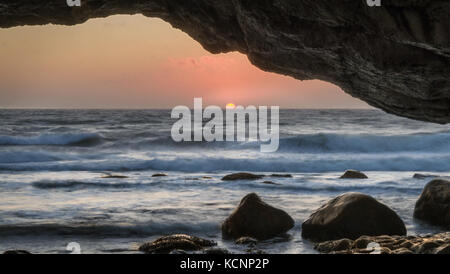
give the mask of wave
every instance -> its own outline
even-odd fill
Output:
[[[438,133],[432,134],[424,133],[420,134],[396,135],[380,135],[358,134],[344,134],[321,133],[317,134],[310,134],[300,135],[280,139],[280,151],[307,152],[341,152],[364,153],[397,152],[412,152],[416,151],[421,152],[450,152],[450,133]]]
[[[69,145],[82,146],[86,146],[95,145],[101,142],[103,138],[101,135],[93,133],[67,133],[63,134],[43,134],[36,136],[25,137],[21,136],[0,136],[0,145],[5,146],[16,146],[39,145],[43,145],[64,146]]]
[[[281,137],[278,152],[307,153],[337,153],[341,152],[356,153],[408,152],[450,152],[450,132],[440,132],[438,133],[421,133],[397,135],[352,134],[323,133],[311,134],[302,134],[291,136]],[[159,137],[139,140],[135,145],[140,148],[165,149],[205,149],[242,150],[242,149],[259,151],[261,143],[257,142],[175,142],[168,136],[161,136]]]
[[[90,188],[111,188],[115,189],[134,188],[139,187],[143,185],[142,183],[106,183],[94,182],[72,181],[41,181],[37,182],[32,182],[32,186],[39,189],[70,189],[70,190]]]
[[[286,154],[282,155],[276,154],[265,155],[250,153],[245,155],[229,153],[222,156],[216,152],[214,153],[188,153],[144,159],[136,159],[117,156],[113,158],[102,160],[90,160],[30,163],[14,163],[0,164],[0,171],[80,171],[103,172],[152,171],[206,172],[235,171],[266,172],[298,172],[302,173],[319,172],[341,172],[347,169],[356,169],[366,171],[405,171],[428,172],[450,172],[450,153],[433,154],[417,153],[348,154],[344,153],[326,154]]]
[[[27,236],[31,235],[35,236],[66,235],[89,236],[97,237],[101,236],[118,237],[130,236],[143,237],[164,235],[182,233],[216,233],[220,229],[216,222],[198,222],[194,223],[184,222],[167,222],[161,223],[153,221],[145,223],[139,223],[126,225],[122,225],[103,223],[105,224],[97,223],[91,225],[87,224],[52,224],[54,223],[46,224],[12,225],[0,225],[0,236]]]

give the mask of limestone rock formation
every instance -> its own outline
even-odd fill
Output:
[[[291,76],[300,80],[319,79],[338,85],[347,93],[389,113],[420,120],[441,123],[450,123],[450,2],[446,0],[383,0],[382,7],[369,7],[366,0],[235,0],[231,1],[211,0],[82,0],[82,7],[68,7],[66,1],[54,0],[42,1],[20,0],[0,0],[0,27],[45,24],[49,23],[70,25],[82,23],[90,18],[103,17],[116,14],[142,14],[149,17],[159,17],[185,32],[202,44],[204,48],[213,53],[236,51],[246,54],[252,63],[263,70]]]

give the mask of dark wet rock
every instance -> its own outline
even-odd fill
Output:
[[[436,179],[428,183],[423,190],[421,195],[416,203],[414,213],[414,217],[418,219],[422,220],[434,225],[441,226],[447,229],[450,229],[450,181],[446,180]]]
[[[411,118],[439,123],[450,123],[450,77],[450,22],[448,18],[450,7],[448,1],[384,0],[381,7],[368,7],[365,1],[320,0],[312,1],[259,1],[237,0],[232,1],[210,0],[196,0],[195,4],[184,0],[154,0],[150,1],[136,0],[119,1],[105,0],[83,0],[81,7],[71,8],[62,0],[47,0],[43,6],[39,1],[25,0],[8,1],[0,0],[0,27],[45,24],[63,24],[70,25],[82,23],[89,19],[117,14],[142,14],[149,17],[158,17],[184,31],[200,43],[208,52],[217,53],[237,51],[247,55],[251,63],[264,70],[290,76],[302,80],[318,79],[338,85],[347,93],[389,113]]]
[[[435,178],[440,177],[439,175],[427,174],[421,174],[417,173],[413,175],[413,178],[418,179],[424,179]]]
[[[153,174],[152,177],[164,177],[169,176],[167,174],[163,173],[155,173],[157,174]]]
[[[172,251],[176,250],[191,251],[200,250],[206,247],[211,247],[217,244],[213,241],[204,239],[193,236],[182,234],[174,234],[176,235],[164,236],[152,242],[146,243],[139,247],[139,251],[152,254],[155,253],[169,253]]]
[[[342,179],[368,179],[368,177],[363,173],[359,171],[353,170],[348,170],[339,178]]]
[[[272,185],[280,185],[280,184],[270,181],[264,181],[261,183],[265,184]]]
[[[227,249],[221,248],[206,248],[208,249],[204,249],[202,253],[205,254],[231,254]]]
[[[210,176],[204,176],[200,178],[204,179],[209,180],[214,178]]]
[[[271,176],[271,177],[286,178],[290,178],[294,177],[290,174],[273,174],[269,176]]]
[[[242,237],[241,237],[235,241],[236,244],[241,245],[256,245],[258,242],[258,240],[254,238],[250,237],[244,237],[246,236]]]
[[[31,254],[31,253],[25,250],[9,250],[2,253],[5,255],[26,255]]]
[[[323,241],[347,238],[354,240],[363,235],[373,236],[380,235],[406,235],[406,230],[405,225],[398,215],[392,210],[372,197],[361,193],[348,193],[337,197],[325,204],[309,217],[302,225],[302,237],[318,242]]]
[[[260,179],[264,177],[264,175],[259,175],[250,173],[246,173],[242,172],[243,173],[236,173],[224,176],[224,177],[221,179],[225,181],[244,180],[255,180]]]
[[[450,232],[426,236],[389,236],[385,235],[379,236],[363,236],[355,240],[343,239],[319,243],[315,245],[315,249],[322,253],[351,254],[365,254],[369,253],[394,254],[447,254],[450,250]]]
[[[284,211],[274,207],[262,201],[258,195],[253,193],[247,195],[243,198],[238,206],[234,211],[222,224],[222,233],[223,237],[237,239],[244,236],[252,237],[260,240],[272,238],[289,230],[294,226],[294,220]]]

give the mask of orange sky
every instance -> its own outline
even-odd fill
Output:
[[[0,29],[0,107],[19,108],[168,108],[178,105],[193,105],[193,97],[203,97],[204,104],[213,104],[223,106],[230,102],[245,105],[278,105],[283,108],[368,108],[366,104],[345,94],[336,86],[320,81],[299,81],[292,78],[264,72],[250,64],[246,56],[236,53],[213,55],[204,50],[199,44],[187,35],[159,19],[153,19],[140,16],[117,15],[104,19],[93,19],[84,24],[70,27],[53,25]]]

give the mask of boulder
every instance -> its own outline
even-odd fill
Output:
[[[372,197],[361,193],[348,193],[337,197],[325,204],[309,217],[302,225],[302,237],[317,242],[347,238],[350,239],[356,239],[361,236],[366,235],[370,236],[385,235],[406,235],[406,230],[405,225],[398,215],[392,210]]]
[[[242,172],[243,173],[236,173],[224,176],[224,177],[221,179],[225,181],[244,180],[255,180],[260,179],[264,177],[264,175],[259,175],[250,173],[246,173]]]
[[[285,211],[278,209],[263,202],[257,194],[252,193],[245,196],[235,210],[222,224],[222,234],[224,238],[230,238],[237,239],[245,236],[254,238],[260,240],[268,239],[289,231],[294,225],[294,221]]]
[[[348,170],[339,178],[342,179],[368,179],[368,177],[363,173],[359,171],[353,170]]]
[[[204,239],[193,236],[182,234],[174,234],[176,235],[164,236],[152,242],[145,243],[139,247],[139,251],[151,254],[155,254],[161,253],[165,254],[174,251],[179,252],[179,250],[186,251],[200,250],[206,247],[214,246],[217,244],[213,241]]]
[[[441,179],[435,179],[430,182],[426,185],[415,206],[414,217],[429,223],[433,225],[441,226],[447,229],[450,229],[450,181]]]

